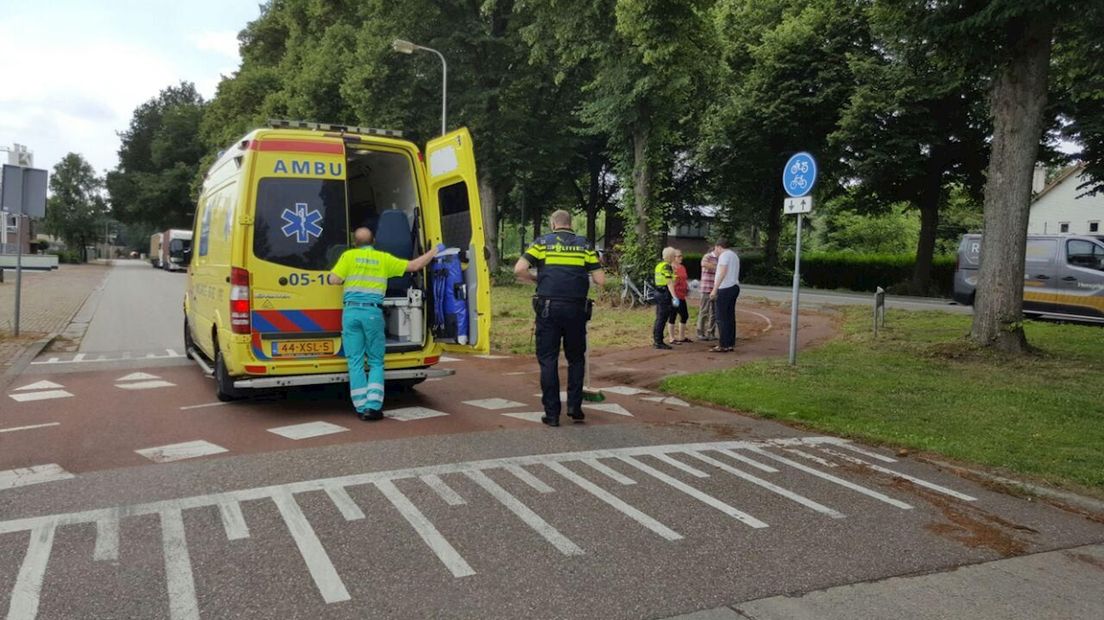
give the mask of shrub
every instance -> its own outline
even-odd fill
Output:
[[[915,256],[904,254],[858,254],[846,252],[803,253],[801,268],[801,278],[803,286],[824,289],[844,289],[871,293],[880,286],[895,294],[909,294],[909,285],[915,263]],[[792,283],[792,256],[784,256],[776,267],[768,269],[760,252],[741,254],[741,282],[749,284],[770,285],[788,285]],[[933,262],[931,287],[925,294],[936,296],[950,296],[953,288],[955,256],[937,256]]]

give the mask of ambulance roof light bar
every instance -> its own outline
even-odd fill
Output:
[[[396,138],[402,138],[403,134],[400,130],[381,129],[364,127],[312,122],[276,119],[268,120],[268,126],[273,128],[298,129],[306,129],[318,131],[337,132],[364,135],[372,135]]]

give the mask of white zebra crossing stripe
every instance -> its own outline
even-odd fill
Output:
[[[75,476],[67,471],[57,464],[45,464],[22,468],[0,471],[0,490],[73,478]]]
[[[163,548],[170,616],[171,620],[199,620],[199,613],[191,562],[186,540],[181,510],[168,510],[161,513]]]
[[[332,501],[347,521],[364,519],[365,515],[346,490],[342,487],[330,487],[325,490]]]
[[[584,459],[583,462],[597,471],[603,474],[622,485],[633,485],[637,483],[634,480],[607,466],[596,459]]]
[[[385,417],[405,422],[443,416],[447,416],[447,413],[423,407],[409,407],[390,410],[384,412]]]
[[[233,501],[219,503],[218,509],[226,534],[228,540],[237,540],[247,538],[251,535],[245,521],[239,502]]]
[[[682,462],[677,460],[666,454],[657,454],[652,456],[659,460],[698,478],[704,478],[709,477],[709,475]]]
[[[30,534],[30,543],[19,571],[9,604],[8,620],[34,619],[37,614],[42,586],[54,539],[55,524],[45,523],[33,529]]]
[[[805,497],[723,463],[699,452],[688,452],[689,455],[711,465],[761,487],[830,517],[840,519],[844,518],[843,514]]]
[[[554,489],[526,470],[519,466],[510,465],[505,468],[518,478],[540,493],[552,493]]]
[[[345,601],[351,598],[347,590],[313,528],[308,521],[291,493],[285,491],[274,494],[273,498],[291,534],[324,601],[330,603]]]
[[[475,571],[471,567],[423,514],[397,488],[394,483],[388,480],[375,481],[376,487],[384,494],[446,567],[456,578],[474,575]]]
[[[135,450],[135,452],[157,463],[163,463],[205,456],[227,452],[227,449],[207,441],[198,440],[196,441],[186,442],[151,448]]]
[[[913,506],[862,486],[812,468],[805,465],[771,453],[756,447],[749,448],[749,450],[755,453],[777,461],[815,476],[868,496],[901,509],[912,510]]]
[[[448,505],[453,506],[463,505],[467,502],[437,475],[430,474],[421,476],[420,479],[440,496]]]
[[[619,455],[618,458],[649,475],[718,510],[756,529],[769,527],[766,523],[717,499],[659,471],[637,460],[631,456]]]
[[[679,540],[684,537],[646,514],[626,503],[602,488],[569,470],[563,464],[556,462],[545,463],[553,471],[587,491],[602,501],[621,512],[638,523],[669,541]]]
[[[94,561],[114,561],[118,559],[119,536],[119,522],[117,518],[106,518],[97,521],[97,533],[93,556]]]
[[[72,397],[74,395],[69,392],[64,390],[46,390],[48,391],[29,392],[23,393],[9,394],[9,397],[18,402],[29,402]]]
[[[271,433],[279,435],[289,439],[300,440],[348,431],[348,428],[327,422],[323,421],[317,421],[266,429]]]
[[[918,485],[940,493],[948,495],[964,501],[976,501],[977,498],[961,493],[940,485],[880,466],[827,448],[820,448],[826,453],[842,459],[848,462],[866,467],[875,471],[906,480]]]
[[[488,477],[480,470],[464,472],[469,478],[484,489],[542,537],[564,554],[570,556],[584,554],[583,550],[508,492]]]

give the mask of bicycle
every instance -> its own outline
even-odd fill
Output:
[[[623,273],[621,278],[622,280],[622,286],[620,294],[620,307],[632,309],[638,304],[643,305],[654,303],[656,291],[655,287],[648,281],[644,282],[643,290],[637,287],[631,278],[627,273]]]

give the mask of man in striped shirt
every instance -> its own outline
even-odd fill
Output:
[[[718,260],[715,248],[711,250],[701,258],[701,272],[700,291],[701,295],[700,310],[696,324],[696,335],[699,340],[708,341],[716,340],[716,317],[715,306],[716,300],[710,296],[715,284],[715,276]]]

